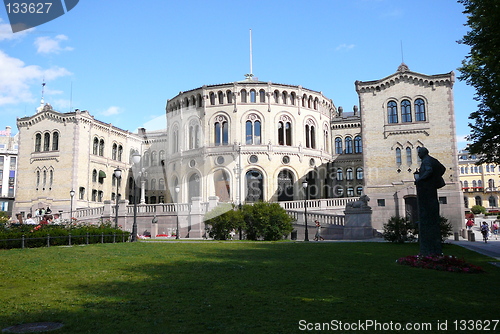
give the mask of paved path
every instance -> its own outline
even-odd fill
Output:
[[[449,243],[458,245],[463,247],[477,252],[481,254],[489,256],[496,259],[496,260],[500,261],[500,235],[498,235],[498,240],[496,240],[494,235],[491,235],[487,243],[484,243],[481,233],[474,227],[473,231],[475,235],[475,242],[468,241],[460,237],[460,241],[455,241],[452,239],[447,240]]]

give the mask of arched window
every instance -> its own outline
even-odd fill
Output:
[[[348,187],[347,190],[347,197],[352,197],[356,196],[354,194],[354,188],[352,187]]]
[[[42,139],[41,134],[37,133],[39,134],[36,134],[35,139],[35,152],[41,152],[41,143]]]
[[[226,93],[227,99],[227,101],[230,105],[230,103],[234,103],[232,101],[232,92],[229,90],[227,90]]]
[[[488,182],[488,188],[490,188],[490,191],[491,189],[492,191],[495,186],[495,181],[493,179],[489,179]]]
[[[273,94],[274,99],[274,103],[278,104],[279,102],[279,91],[277,90],[275,90]]]
[[[401,157],[401,150],[400,148],[396,148],[396,164],[401,165],[402,162]]]
[[[49,133],[45,133],[44,136],[44,151],[49,151],[50,149],[50,135]]]
[[[215,105],[215,94],[214,92],[210,92],[209,97],[210,101],[210,105]]]
[[[465,180],[464,183],[464,188],[468,188],[469,185],[467,180]]]
[[[159,153],[159,161],[162,166],[165,164],[165,151],[163,150],[162,149]]]
[[[149,167],[150,165],[150,153],[151,152],[147,151],[146,152],[145,151],[141,160],[142,166],[143,167]]]
[[[363,175],[363,168],[359,167],[356,170],[356,179],[358,180],[362,180],[364,176]]]
[[[346,171],[346,180],[353,180],[353,169],[351,168],[347,168]]]
[[[292,172],[286,169],[284,169],[279,172],[278,177],[278,201],[292,201],[294,192],[293,188],[294,180]]]
[[[224,100],[223,93],[224,92],[220,91],[218,93],[218,100],[219,104],[224,104]]]
[[[284,115],[282,115],[278,123],[278,144],[281,145],[291,146],[292,144],[292,129],[291,120],[288,116]]]
[[[480,196],[476,196],[475,199],[475,205],[482,205],[482,200]]]
[[[330,147],[329,133],[329,129],[328,125],[324,125],[323,132],[324,144],[323,142],[324,149],[326,152],[330,152]]]
[[[53,183],[53,170],[50,170],[49,173],[49,188],[51,188]]]
[[[165,190],[165,181],[162,177],[160,180],[159,178],[159,190]]]
[[[354,153],[362,153],[362,142],[361,135],[360,137],[359,135],[354,138]]]
[[[247,202],[253,202],[262,201],[264,197],[263,196],[263,177],[260,171],[255,170],[251,170],[246,173],[246,194],[245,198]]]
[[[250,92],[250,102],[252,103],[256,103],[256,91],[252,89]]]
[[[406,155],[407,165],[411,165],[412,163],[412,152],[411,148],[407,147],[406,150]]]
[[[291,105],[295,105],[296,97],[296,95],[293,91],[290,95],[290,103]]]
[[[342,181],[343,179],[343,172],[341,168],[338,168],[336,172],[336,177],[337,181]]]
[[[318,110],[318,106],[319,102],[318,98],[315,98],[314,101],[314,110]]]
[[[315,127],[313,122],[311,121],[313,120],[308,120],[306,126],[305,124],[306,146],[308,148],[316,148],[315,141]]]
[[[92,182],[97,182],[97,170],[94,169],[92,173]]]
[[[425,104],[424,100],[419,98],[415,100],[415,117],[416,121],[426,121],[426,117]]]
[[[104,156],[104,141],[102,138],[99,142],[99,154],[100,156]]]
[[[302,99],[302,107],[306,107],[307,99],[307,95],[303,94]]]
[[[228,124],[227,120],[225,116],[220,115],[215,118],[214,129],[214,133],[215,145],[217,146],[224,145],[228,145]]]
[[[194,173],[189,177],[188,192],[188,200],[191,201],[193,197],[199,197],[200,195],[200,177],[198,174]]]
[[[343,138],[337,137],[335,139],[335,153],[338,154],[342,154],[343,152],[343,146],[342,139]]]
[[[350,137],[346,137],[345,140],[345,153],[348,154],[352,154],[353,152],[353,147],[352,138]]]
[[[156,150],[155,152],[154,150],[151,154],[151,166],[158,166],[158,158]]]
[[[288,96],[287,92],[285,91],[283,91],[282,94],[282,102],[283,104],[287,104]]]
[[[477,188],[477,181],[475,180],[473,180],[472,183],[473,188]]]
[[[241,102],[243,103],[247,103],[247,91],[244,89],[242,89],[241,92]]]
[[[175,153],[179,152],[179,130],[177,126],[175,126],[172,133],[172,152]]]
[[[231,197],[230,181],[230,177],[227,171],[221,169],[214,172],[214,180],[215,192],[216,196],[218,196],[220,201],[225,202],[226,202],[230,201]]]
[[[496,198],[492,195],[490,195],[488,201],[489,199],[489,207],[497,207],[497,202]]]
[[[246,144],[249,145],[260,145],[261,143],[261,126],[260,117],[254,114],[250,114],[246,122]]]
[[[203,105],[203,99],[201,95],[202,94],[198,94],[197,97],[197,107],[202,107]]]
[[[118,161],[122,161],[123,149],[122,145],[119,145],[118,148],[118,154],[117,159]]]
[[[398,119],[397,104],[395,101],[389,101],[387,105],[388,123],[398,123]]]
[[[93,141],[93,154],[96,155],[98,154],[99,142],[98,138],[96,136]]]
[[[52,138],[52,149],[53,151],[57,151],[59,148],[59,134],[57,131],[53,133]]]
[[[403,100],[401,103],[401,110],[402,122],[412,122],[411,107],[411,103],[407,100]]]
[[[363,195],[363,188],[362,186],[358,186],[357,188],[356,186],[356,195],[359,196]]]
[[[264,90],[262,89],[259,91],[260,103],[265,103],[266,101],[266,95]]]
[[[151,179],[150,184],[150,190],[154,191],[155,189],[156,191],[156,179],[152,178],[154,179]]]
[[[36,174],[36,188],[38,189],[40,185],[40,171],[37,171]]]
[[[115,143],[113,143],[112,148],[112,158],[113,160],[117,160],[117,144]]]

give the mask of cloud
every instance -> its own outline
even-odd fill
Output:
[[[347,51],[352,49],[356,46],[353,44],[344,44],[346,43],[342,44],[338,46],[337,45],[336,51],[341,51],[343,50]]]
[[[63,51],[71,51],[75,48],[69,47],[61,47],[61,42],[68,40],[68,37],[64,35],[58,35],[53,38],[44,36],[36,38],[34,43],[37,48],[37,53],[44,54],[53,54],[53,53],[57,54]]]
[[[58,67],[53,67],[49,69],[44,69],[39,66],[33,65],[26,65],[22,60],[11,57],[2,51],[0,49],[0,106],[10,104],[14,104],[22,102],[28,102],[32,103],[34,100],[30,90],[30,85],[36,83],[41,84],[43,79],[50,81],[60,77],[66,76],[72,74],[64,68]]]
[[[163,114],[159,116],[154,115],[149,117],[152,119],[142,125],[142,127],[152,131],[155,130],[162,130],[166,129],[167,123],[166,116],[167,115]]]
[[[35,28],[30,29],[22,31],[17,33],[13,33],[12,30],[11,25],[7,23],[3,23],[3,21],[0,17],[0,41],[9,40],[14,40],[19,39],[23,37],[30,32],[34,31]]]
[[[114,106],[112,106],[107,109],[104,111],[100,113],[105,116],[110,116],[117,115],[123,112],[123,111],[120,107]]]

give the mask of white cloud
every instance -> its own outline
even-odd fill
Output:
[[[68,40],[68,37],[64,35],[58,35],[53,38],[44,36],[36,38],[34,43],[37,48],[37,53],[44,54],[60,53],[62,51],[71,51],[75,48],[69,47],[61,47],[61,42]]]
[[[163,115],[157,116],[156,115],[150,116],[152,119],[141,126],[147,130],[153,131],[156,130],[161,130],[166,129],[167,125],[166,115],[164,113]]]
[[[22,60],[11,57],[2,51],[0,49],[0,106],[10,104],[14,104],[22,102],[34,102],[30,89],[30,84],[41,84],[44,78],[48,81],[72,74],[64,68],[54,67],[47,70],[35,65],[26,65]]]
[[[356,46],[353,44],[342,44],[338,46],[337,45],[336,51],[340,51],[343,50],[347,51],[352,49]]]
[[[114,106],[112,106],[105,110],[106,111],[101,112],[102,115],[107,116],[117,115],[123,112],[123,111],[120,107]]]
[[[23,37],[30,32],[34,31],[35,28],[30,29],[21,31],[13,34],[12,30],[11,25],[7,23],[3,23],[3,21],[0,17],[0,41],[9,40],[14,40],[19,39]]]

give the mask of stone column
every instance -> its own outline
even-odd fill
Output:
[[[345,214],[344,235],[343,239],[350,240],[361,240],[366,239],[373,238],[374,234],[374,230],[372,226],[371,220],[372,216],[372,209],[368,207],[353,208],[348,206],[344,212]]]

